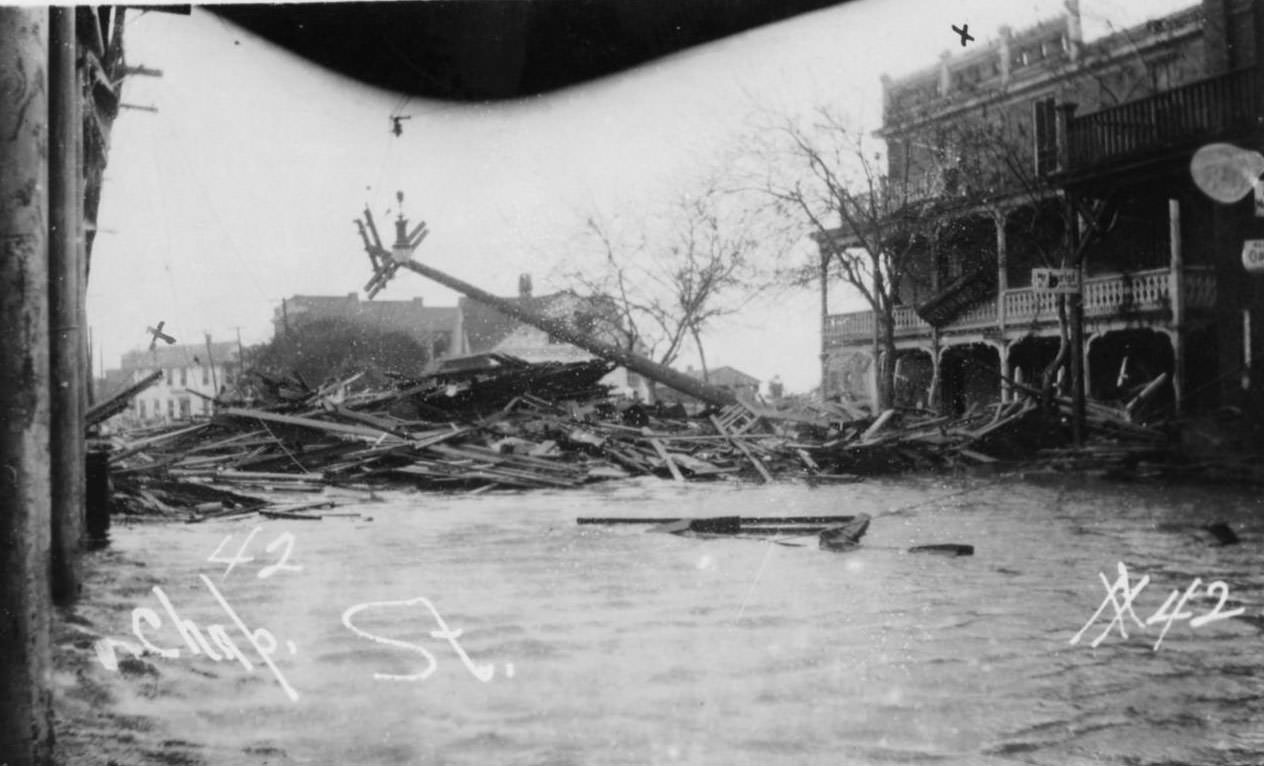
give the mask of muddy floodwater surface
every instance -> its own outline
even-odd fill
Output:
[[[78,665],[58,670],[58,694],[81,718],[58,734],[63,747],[84,750],[108,741],[132,763],[287,764],[1050,764],[1256,764],[1264,762],[1264,517],[1255,492],[1058,479],[945,481],[918,479],[832,486],[683,485],[655,480],[614,483],[580,491],[448,496],[399,492],[340,510],[365,514],[312,521],[248,520],[115,526],[111,548],[91,555],[85,601],[59,630],[59,652],[77,646]],[[874,516],[862,549],[843,554],[819,551],[814,540],[690,539],[627,527],[576,526],[576,516],[676,516],[857,514]],[[1197,528],[1218,519],[1230,523],[1243,539],[1239,545],[1213,547]],[[906,554],[909,545],[971,543],[977,554],[959,558]],[[136,661],[126,646],[144,641],[146,654]]]

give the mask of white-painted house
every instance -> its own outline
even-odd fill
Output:
[[[239,347],[235,341],[205,344],[160,345],[152,350],[128,351],[122,358],[122,376],[128,384],[139,381],[156,369],[164,372],[163,379],[136,397],[128,414],[139,422],[186,420],[199,416],[209,416],[212,410],[211,399],[236,379],[240,370]]]

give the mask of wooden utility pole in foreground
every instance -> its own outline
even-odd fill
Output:
[[[0,761],[12,766],[45,766],[52,763],[52,735],[49,576],[50,519],[47,230],[48,8],[9,6],[0,8],[0,329],[0,482]]]
[[[51,410],[52,597],[57,604],[69,604],[78,596],[81,576],[79,557],[84,530],[86,444],[84,430],[87,364],[84,355],[84,259],[81,245],[82,197],[80,145],[82,136],[81,99],[76,63],[75,11],[73,7],[54,7],[49,10],[49,169],[48,173],[49,237],[48,241]]]

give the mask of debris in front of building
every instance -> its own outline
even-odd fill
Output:
[[[299,379],[262,376],[265,403],[245,407],[218,400],[213,418],[195,423],[117,433],[108,437],[116,508],[141,513],[188,513],[192,520],[261,513],[287,518],[320,518],[345,502],[369,499],[378,489],[401,488],[476,494],[502,490],[561,489],[641,475],[683,482],[735,479],[755,481],[804,480],[820,485],[859,480],[868,475],[913,470],[999,469],[1035,463],[1048,469],[1098,469],[1171,459],[1165,431],[1129,422],[1127,411],[1096,404],[1090,407],[1091,446],[1070,450],[1063,417],[1046,415],[1032,397],[972,409],[959,418],[918,411],[892,410],[856,419],[845,409],[827,404],[774,408],[744,402],[687,413],[612,395],[600,381],[612,364],[602,361],[530,363],[499,354],[490,362],[400,381],[390,389],[353,390],[354,378],[312,388]],[[1070,400],[1056,400],[1064,416]]]

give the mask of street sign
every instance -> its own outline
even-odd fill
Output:
[[[1031,281],[1033,292],[1069,295],[1079,294],[1080,290],[1079,270],[1075,269],[1032,268]]]
[[[1264,273],[1264,240],[1245,240],[1242,254],[1242,261],[1245,268],[1248,272],[1257,273]]]

